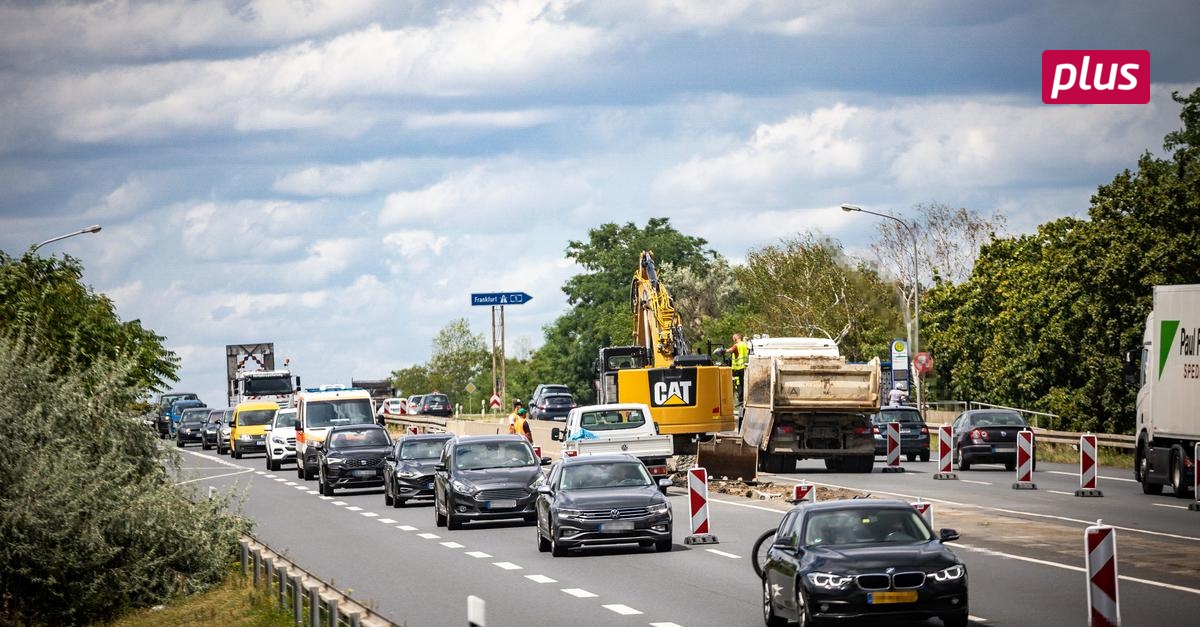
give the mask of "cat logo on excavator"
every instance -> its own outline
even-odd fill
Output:
[[[661,369],[649,371],[651,407],[694,406],[696,402],[695,393],[696,374],[694,369]]]

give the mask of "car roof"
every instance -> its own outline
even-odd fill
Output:
[[[454,438],[456,443],[499,442],[507,442],[511,441],[528,442],[524,436],[515,434],[499,434],[495,435],[459,435]]]
[[[397,441],[412,441],[435,440],[448,440],[456,437],[452,434],[448,433],[427,433],[425,434],[419,434],[405,435],[397,438]]]

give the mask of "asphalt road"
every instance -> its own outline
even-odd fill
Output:
[[[210,486],[239,493],[241,511],[255,521],[255,535],[273,548],[396,622],[412,627],[465,624],[467,595],[486,600],[488,625],[652,625],[657,626],[760,625],[759,586],[748,560],[752,543],[762,530],[776,525],[787,504],[712,494],[709,514],[718,545],[686,547],[687,501],[681,489],[672,490],[676,545],[671,553],[616,547],[555,558],[537,551],[533,526],[517,522],[476,524],[455,532],[435,527],[432,506],[384,507],[382,489],[348,492],[332,498],[317,495],[315,482],[298,480],[293,466],[270,474],[261,456],[234,460],[190,447],[184,453],[182,478],[204,495]],[[961,473],[958,481],[933,481],[933,463],[906,463],[909,472],[861,475],[826,472],[822,466],[806,463],[797,472],[762,478],[784,484],[804,479],[817,484],[860,489],[881,497],[923,498],[934,503],[936,527],[958,527],[963,537],[953,546],[969,569],[972,614],[979,625],[1086,625],[1086,603],[1082,551],[1084,527],[1098,519],[1117,526],[1122,618],[1125,625],[1195,624],[1200,612],[1200,513],[1179,509],[1187,503],[1168,496],[1149,497],[1114,469],[1101,470],[1102,499],[1073,497],[1077,481],[1071,466],[1039,464],[1035,491],[1011,489],[1012,475],[998,467]]]

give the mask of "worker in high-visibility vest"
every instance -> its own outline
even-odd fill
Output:
[[[740,333],[733,333],[732,338],[733,344],[727,348],[720,348],[713,352],[723,355],[730,354],[730,364],[732,371],[735,396],[735,403],[739,405],[743,404],[744,380],[744,373],[748,362],[749,346],[744,340]]]

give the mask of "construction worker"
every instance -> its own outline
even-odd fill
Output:
[[[526,409],[522,407],[516,411],[516,418],[513,432],[521,435],[527,439],[532,444],[533,440],[528,413]]]
[[[735,394],[735,403],[741,406],[744,402],[743,394],[744,392],[744,372],[748,362],[749,347],[739,332],[732,335],[733,344],[724,351],[732,355],[730,364],[732,369],[733,379]]]
[[[518,410],[524,411],[524,407],[523,402],[519,399],[514,399],[512,412],[509,414],[507,422],[508,430],[509,435],[518,433],[517,428]]]

